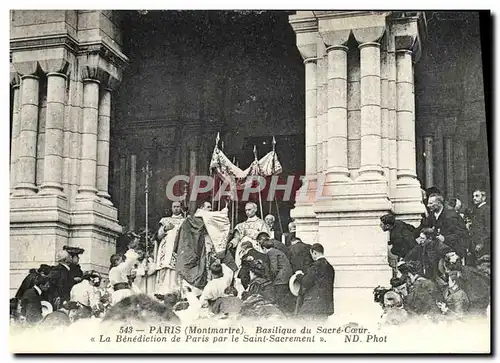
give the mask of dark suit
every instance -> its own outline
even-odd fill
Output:
[[[476,206],[473,210],[471,221],[470,236],[475,245],[482,245],[483,249],[478,252],[478,256],[490,253],[491,231],[491,214],[489,204],[485,204],[478,208]]]
[[[400,257],[404,258],[409,251],[417,245],[414,237],[415,227],[402,221],[396,220],[394,227],[390,231],[390,240],[388,244],[392,246],[391,253]]]
[[[276,248],[272,248],[266,253],[269,259],[271,275],[271,278],[275,285],[288,285],[290,279],[293,273],[289,260],[283,252]]]
[[[319,316],[326,317],[334,313],[334,285],[335,271],[331,264],[323,257],[315,261],[310,267],[304,275],[297,277],[301,285],[300,293],[303,297],[303,302],[298,311],[298,314],[302,316]]]
[[[434,280],[439,274],[438,266],[439,262],[447,253],[451,251],[451,247],[443,243],[438,240],[433,240],[430,242],[418,245],[405,255],[404,261],[420,261],[422,264],[423,271],[421,271],[422,276],[429,279]]]
[[[276,299],[277,304],[283,312],[292,312],[295,305],[295,299],[289,289],[289,281],[293,273],[288,257],[280,250],[276,248],[271,248],[267,253],[270,262],[271,278],[275,287]]]
[[[293,273],[301,269],[305,274],[309,267],[314,262],[310,254],[310,250],[311,246],[303,242],[297,242],[289,247],[289,258]]]
[[[35,269],[35,271],[30,271],[28,275],[24,278],[15,296],[18,300],[21,300],[26,291],[27,291],[34,286],[35,280],[35,279],[38,274]]]
[[[56,265],[49,274],[50,284],[49,302],[53,305],[56,310],[61,306],[55,306],[55,301],[59,296],[61,305],[65,301],[69,301],[71,288],[73,287],[74,283],[71,271],[61,264]]]
[[[70,268],[71,280],[74,286],[77,283],[74,279],[77,277],[81,278],[83,276],[83,272],[79,264],[72,264],[74,263],[70,264]]]
[[[405,301],[405,307],[409,313],[416,315],[439,315],[440,311],[435,301],[442,300],[442,296],[440,295],[435,283],[432,281],[423,277],[419,276],[409,288],[408,291],[408,295]]]
[[[273,247],[279,250],[284,253],[288,258],[289,256],[289,248],[284,244],[278,240],[274,239],[270,239],[273,243]]]
[[[42,299],[41,294],[33,287],[25,292],[21,300],[21,307],[22,315],[25,316],[27,323],[32,324],[40,322],[42,319],[42,307],[41,303]]]
[[[450,247],[461,257],[465,257],[469,238],[465,223],[462,217],[454,210],[444,207],[438,219],[436,219],[433,212],[430,213],[428,219],[428,225],[435,228],[445,238],[444,243]]]

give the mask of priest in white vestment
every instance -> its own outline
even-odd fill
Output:
[[[262,219],[257,217],[257,205],[251,201],[245,204],[245,212],[247,216],[247,220],[236,225],[233,238],[230,243],[234,247],[236,247],[235,262],[239,268],[241,265],[241,256],[240,250],[241,242],[247,241],[251,241],[254,249],[263,253],[263,251],[260,245],[256,240],[257,235],[262,232],[270,233],[268,225]]]
[[[164,294],[179,290],[179,283],[175,267],[177,257],[174,251],[175,240],[180,226],[185,219],[182,213],[180,202],[172,202],[172,209],[173,215],[170,217],[165,217],[161,219],[159,223],[158,236],[160,242],[155,244],[155,251],[156,279],[155,293],[160,294]]]

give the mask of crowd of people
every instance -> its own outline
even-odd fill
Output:
[[[381,228],[389,233],[389,265],[394,269],[389,288],[379,286],[374,290],[375,302],[380,303],[384,310],[382,320],[384,324],[399,325],[412,318],[420,318],[436,321],[462,320],[470,316],[484,316],[489,314],[490,300],[490,257],[491,237],[490,210],[486,200],[486,193],[482,189],[473,192],[473,208],[462,212],[462,203],[456,197],[445,201],[440,191],[435,188],[428,188],[424,194],[424,202],[426,206],[426,212],[422,217],[421,224],[417,228],[398,219],[393,214],[387,214],[381,217]]]
[[[289,233],[278,234],[274,227],[275,218],[271,214],[262,219],[256,217],[257,205],[249,201],[246,206],[247,220],[235,226],[233,231],[228,230],[227,210],[212,211],[211,202],[203,202],[193,216],[183,216],[179,203],[172,204],[172,216],[161,219],[157,232],[153,256],[148,256],[138,235],[132,233],[125,253],[111,255],[107,280],[96,271],[82,271],[79,265],[79,257],[85,250],[66,246],[57,255],[57,266],[42,265],[39,269],[30,271],[11,302],[11,322],[25,326],[51,326],[70,323],[83,319],[96,318],[103,321],[116,320],[143,319],[158,316],[166,321],[179,322],[184,318],[228,318],[325,319],[333,313],[333,291],[335,272],[324,256],[324,247],[320,244],[307,245],[295,235],[295,223],[289,223]]]
[[[280,233],[274,228],[275,218],[271,214],[262,219],[257,216],[257,204],[250,202],[245,205],[246,220],[231,228],[227,209],[213,212],[211,202],[203,202],[192,216],[183,215],[180,203],[173,202],[171,216],[162,218],[155,233],[154,250],[151,255],[136,234],[131,233],[126,252],[110,256],[110,267],[106,277],[93,270],[83,272],[79,265],[79,257],[85,250],[66,246],[57,254],[55,266],[42,265],[28,273],[11,302],[11,322],[23,326],[42,326],[67,325],[82,319],[98,319],[105,321],[153,319],[177,323],[185,319],[217,318],[252,319],[297,319],[325,321],[334,311],[334,290],[335,270],[325,257],[322,244],[306,244],[296,235],[294,222],[289,223],[289,233]],[[389,288],[378,287],[374,290],[375,300],[383,307],[382,323],[399,324],[413,317],[423,317],[430,320],[461,319],[471,314],[486,315],[490,301],[490,243],[491,239],[490,214],[485,192],[480,190],[473,193],[474,209],[461,214],[461,202],[456,199],[446,201],[436,188],[427,190],[423,198],[427,209],[419,226],[415,227],[398,219],[392,213],[381,216],[381,227],[389,236],[388,264],[394,269]]]

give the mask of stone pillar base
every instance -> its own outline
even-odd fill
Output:
[[[74,209],[72,215],[72,222],[70,230],[69,243],[70,246],[77,246],[85,249],[85,253],[81,257],[80,262],[82,270],[94,269],[104,275],[107,275],[109,268],[109,257],[116,252],[116,238],[123,228],[118,224],[117,213],[117,209],[98,200],[75,200]]]
[[[115,242],[117,235],[122,231],[117,219],[117,213],[116,208],[101,204],[97,201],[86,201],[76,202],[72,211],[68,210],[68,202],[64,196],[54,195],[36,195],[27,197],[19,197],[11,196],[10,201],[10,296],[13,297],[30,268],[37,268],[42,264],[54,265],[57,252],[61,251],[64,245],[76,246],[86,249],[81,258],[81,266],[83,270],[94,269],[107,276],[109,268],[109,258],[115,251]]]
[[[312,203],[303,203],[297,202],[295,208],[291,210],[291,216],[294,220],[296,227],[296,236],[301,239],[304,243],[311,244],[318,242],[318,222],[316,216],[314,212]]]
[[[420,183],[415,178],[409,181],[405,180],[397,180],[397,186],[394,190],[394,195],[392,199],[394,207],[394,212],[397,216],[397,218],[413,225],[418,226],[421,220],[421,214],[425,212],[425,207],[422,201],[422,195]]]
[[[372,290],[379,285],[388,286],[392,273],[387,260],[387,245],[388,237],[387,232],[383,232],[380,227],[380,217],[393,208],[388,198],[388,189],[387,182],[355,182],[331,187],[332,198],[320,200],[314,206],[318,221],[318,242],[325,247],[325,255],[335,269],[335,312],[341,314],[359,313],[357,307],[362,298],[363,302],[373,302]],[[373,303],[376,310],[377,305]]]
[[[313,208],[318,185],[318,181],[316,177],[306,176],[306,183],[297,191],[296,198],[295,208],[290,211],[292,217],[296,226],[296,236],[303,240],[304,243],[312,244],[317,242],[317,238],[318,226],[315,213]]]
[[[111,198],[108,192],[103,191],[99,191],[97,194],[97,197],[99,197],[101,203],[107,205],[112,206],[113,204],[110,199]]]
[[[334,287],[334,306],[335,312],[333,318],[349,319],[349,321],[360,323],[364,327],[369,327],[369,324],[373,324],[376,327],[383,312],[382,308],[379,304],[374,302],[373,288],[366,288],[360,287],[352,288]],[[382,286],[389,287],[389,283],[385,282]],[[336,275],[338,270],[336,269]]]
[[[10,202],[10,296],[13,297],[21,283],[31,268],[37,268],[42,264],[54,265],[55,255],[68,241],[69,232],[68,227],[71,215],[67,207],[67,201],[65,197],[52,195],[35,195],[27,197],[11,197]]]

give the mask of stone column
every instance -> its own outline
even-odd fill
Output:
[[[396,109],[397,105],[396,78],[397,78],[396,71],[396,60],[394,38],[392,35],[392,29],[390,28],[389,33],[387,55],[386,54],[387,62],[387,75],[388,79],[387,94],[388,124],[389,169],[389,175],[390,197],[393,198],[397,183],[397,160],[398,156],[397,147],[397,116]]]
[[[455,157],[454,172],[455,194],[462,202],[466,208],[470,197],[468,190],[467,149],[467,139],[465,135],[461,135],[456,137],[455,136],[454,159]]]
[[[126,183],[127,177],[127,157],[123,155],[120,156],[119,177],[119,200],[118,213],[119,217],[122,221],[126,220],[127,209],[126,204],[127,204],[126,199],[127,181]]]
[[[328,119],[328,58],[324,44],[319,47],[323,49],[322,66],[321,70],[322,86],[321,99],[322,97],[321,106],[321,134],[323,154],[322,167],[322,172],[324,178],[327,172],[328,166],[328,157],[329,153],[328,146],[328,141],[329,137],[328,134],[329,130]]]
[[[18,156],[18,151],[20,128],[19,112],[20,104],[20,84],[16,84],[12,87],[13,97],[12,124],[11,149],[10,172],[10,185],[12,193],[16,184],[16,167]]]
[[[453,156],[453,137],[445,137],[444,142],[445,164],[445,169],[446,191],[446,197],[450,198],[451,197],[455,197],[454,186],[454,179]]]
[[[391,181],[389,173],[390,157],[389,134],[389,129],[390,125],[389,120],[388,97],[389,93],[388,70],[388,56],[386,44],[385,43],[381,53],[381,140],[382,162],[383,173],[391,188]]]
[[[383,180],[381,140],[381,123],[380,74],[381,70],[380,61],[380,44],[377,42],[366,42],[359,45],[360,52],[361,92],[361,165],[359,179],[364,181],[373,180]]]
[[[316,131],[317,139],[316,137],[317,145],[317,179],[323,178],[324,174],[327,156],[325,151],[324,144],[326,138],[325,136],[327,127],[326,123],[327,121],[325,111],[327,108],[325,104],[326,99],[325,94],[325,85],[327,61],[324,56],[324,52],[325,48],[322,39],[318,44],[318,54],[316,78],[317,86],[317,127]]]
[[[39,88],[39,78],[33,75],[25,75],[21,77],[21,100],[20,123],[20,129],[18,155],[18,161],[16,165],[16,178],[15,195],[26,195],[35,194],[37,188],[35,184],[36,178],[36,148],[37,142],[38,120]]]
[[[290,211],[291,217],[295,219],[297,227],[297,234],[310,243],[318,242],[318,223],[314,209],[314,204],[316,197],[318,181],[323,182],[322,164],[323,158],[322,132],[321,95],[323,84],[321,79],[324,51],[324,43],[318,33],[318,20],[313,11],[299,11],[294,15],[289,16],[290,24],[296,33],[296,45],[304,62],[305,72],[305,91],[306,103],[305,110],[306,168],[306,179],[297,194],[295,208]]]
[[[347,110],[347,55],[348,47],[341,45],[333,45],[326,49],[328,57],[328,97],[327,101],[328,109],[327,118],[328,126],[327,128],[328,146],[327,170],[326,183],[345,182],[350,180],[348,167]]]
[[[78,191],[78,198],[83,199],[97,199],[96,181],[97,167],[97,147],[98,117],[99,90],[100,82],[97,80],[88,78],[83,80],[84,85],[83,90],[83,114],[82,133],[81,137],[82,143],[81,159],[80,184]]]
[[[40,78],[39,85],[39,95],[38,118],[38,131],[37,140],[36,163],[36,179],[35,183],[38,188],[43,184],[44,173],[45,147],[45,130],[47,111],[47,86],[46,79]]]
[[[443,191],[445,186],[444,170],[444,140],[443,133],[441,125],[437,125],[435,130],[433,146],[433,164],[436,171],[434,175],[434,184],[433,186],[438,188]],[[438,123],[442,121],[439,119]]]
[[[407,181],[406,184],[412,184],[416,178],[415,132],[415,127],[413,115],[414,104],[413,91],[413,75],[412,52],[409,50],[397,50],[396,57],[397,79],[396,83],[397,91],[397,127],[398,165],[398,181]]]
[[[420,222],[420,214],[426,210],[422,202],[421,186],[416,174],[416,143],[415,120],[414,75],[413,62],[420,58],[422,44],[420,36],[423,27],[419,25],[421,18],[421,13],[413,17],[394,18],[391,25],[391,32],[390,49],[395,49],[396,91],[397,159],[397,178],[392,199],[395,213],[401,220],[415,225]]]
[[[43,182],[40,188],[40,193],[59,195],[63,193],[62,179],[63,175],[63,137],[66,89],[66,82],[67,78],[65,74],[54,72],[47,73],[47,101],[45,131],[44,159],[43,176]]]
[[[136,175],[137,155],[130,155],[130,183],[129,216],[129,230],[134,230],[135,228],[136,201],[136,185],[137,181],[136,179]]]
[[[348,54],[348,167],[351,173],[351,178],[355,179],[359,170],[361,161],[361,138],[360,130],[361,126],[360,105],[360,72],[359,49],[351,49]]]
[[[317,58],[309,58],[304,60],[305,70],[305,95],[306,99],[305,110],[305,126],[306,158],[305,166],[307,179],[310,183],[317,179],[317,171],[317,84],[316,80],[317,64]]]
[[[434,186],[434,173],[433,150],[433,136],[424,136],[424,145],[425,167],[425,188],[428,188]]]
[[[109,154],[110,136],[111,98],[111,90],[108,88],[102,88],[98,111],[98,123],[97,146],[97,196],[100,197],[101,202],[105,204],[112,205],[108,191]]]

